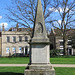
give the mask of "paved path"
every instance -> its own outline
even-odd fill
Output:
[[[6,67],[9,66],[7,67],[12,66],[20,67],[27,66],[27,64],[0,64],[0,67]],[[50,64],[54,67],[75,67],[75,64]]]
[[[75,67],[75,64],[52,64],[53,67]]]

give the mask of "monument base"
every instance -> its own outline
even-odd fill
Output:
[[[46,65],[39,65],[33,64],[35,65],[29,65],[29,68],[24,71],[24,75],[55,75],[55,70],[54,69],[50,64]]]

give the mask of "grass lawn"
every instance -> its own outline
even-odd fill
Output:
[[[24,75],[24,73],[25,67],[0,67],[0,75]],[[75,75],[75,68],[55,68],[56,75]]]
[[[75,75],[75,68],[55,68],[56,74],[57,75]]]
[[[29,57],[14,57],[10,58],[0,58],[0,64],[28,64],[29,62]],[[71,56],[73,57],[60,57],[50,58],[51,63],[54,64],[75,64],[75,56]]]
[[[52,64],[75,64],[75,56],[73,57],[68,58],[66,57],[55,58],[51,58],[50,60]]]
[[[25,67],[0,67],[0,75],[24,75],[24,73]]]
[[[29,62],[29,57],[14,57],[10,58],[0,58],[0,64],[28,64]]]

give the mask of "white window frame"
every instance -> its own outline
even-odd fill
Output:
[[[19,53],[22,53],[22,46],[19,46],[18,49],[19,49]],[[21,47],[21,51],[20,49]]]
[[[13,42],[15,42],[16,42],[16,36],[14,36],[12,38]],[[14,37],[15,37],[15,41],[14,41]]]
[[[13,46],[12,49],[12,52],[15,53],[16,53],[16,47]],[[14,47],[15,49],[14,51],[13,49]]]
[[[10,42],[10,37],[11,36],[7,36],[7,42],[9,42]],[[8,37],[9,37],[9,41],[8,41]]]
[[[9,54],[10,50],[10,47],[6,47],[6,54]]]

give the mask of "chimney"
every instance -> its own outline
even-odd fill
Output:
[[[19,26],[17,22],[16,27],[16,31],[18,31],[18,28]]]
[[[2,26],[2,31],[5,31],[4,27],[4,23]]]

